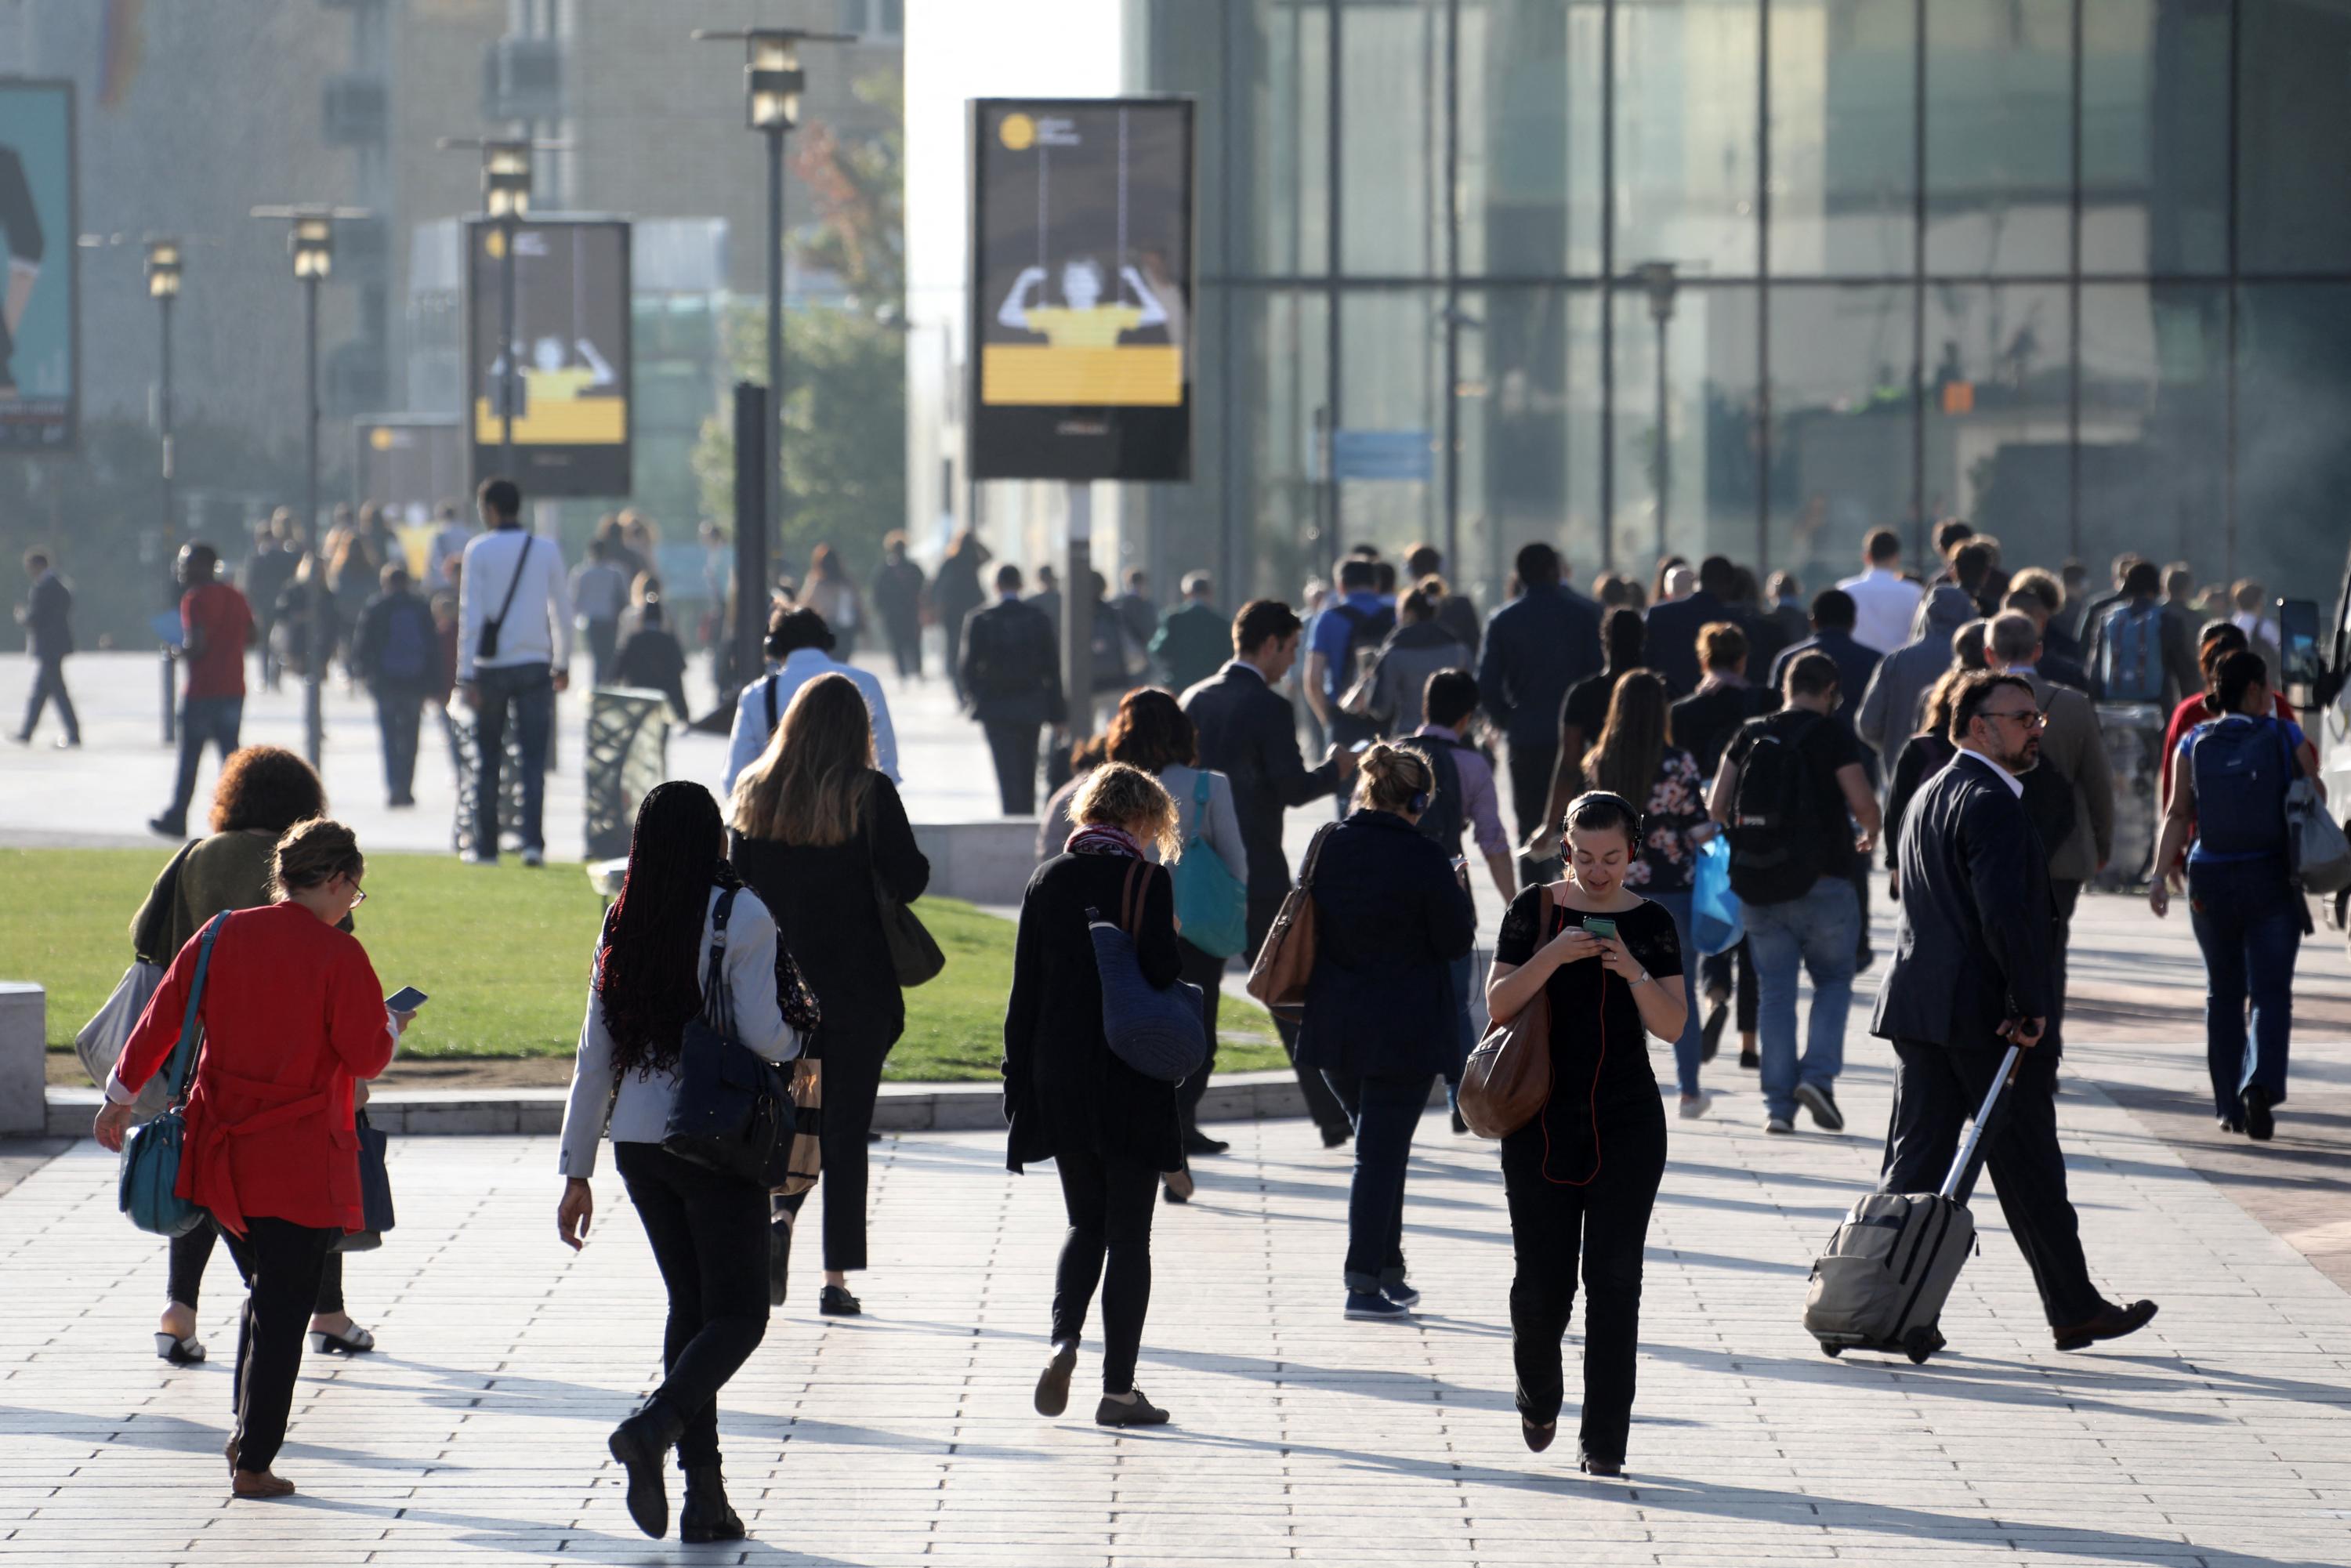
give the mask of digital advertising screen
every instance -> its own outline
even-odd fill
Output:
[[[78,365],[73,88],[68,81],[0,78],[0,453],[68,453],[78,441]]]
[[[1165,481],[1188,478],[1192,382],[1193,104],[1186,99],[982,99],[971,103],[972,330],[969,470],[975,478]]]
[[[512,261],[515,360],[511,474],[526,497],[625,497],[631,489],[630,225],[621,219],[533,219],[516,225]],[[475,218],[466,225],[467,340],[472,473],[477,479],[502,472],[506,421],[501,397],[507,382],[501,347],[501,288],[507,260],[507,226],[499,222]]]
[[[356,424],[357,501],[376,503],[394,522],[414,525],[427,524],[440,502],[455,502],[465,517],[473,515],[463,423],[455,417],[402,416],[359,420]]]

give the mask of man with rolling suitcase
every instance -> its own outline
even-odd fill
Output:
[[[1872,1032],[1892,1040],[1897,1056],[1894,1104],[1877,1195],[1856,1207],[1817,1270],[1805,1321],[1830,1354],[1853,1343],[1904,1349],[1919,1361],[1943,1343],[1933,1327],[1973,1235],[1963,1213],[1979,1143],[2009,1226],[2030,1265],[2057,1349],[2073,1350],[2137,1331],[2157,1313],[2155,1302],[2110,1303],[2090,1281],[2070,1200],[2053,1109],[2058,1049],[2042,1039],[2055,1005],[2054,918],[2043,850],[2022,803],[2022,776],[2037,763],[2043,718],[2030,684],[2018,676],[1984,673],[1969,676],[1953,701],[1950,735],[1959,755],[1912,799],[1898,841],[1901,918],[1896,959],[1879,998]],[[1962,1149],[1961,1126],[1971,1109],[1980,1124]]]

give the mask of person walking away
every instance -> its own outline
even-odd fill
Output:
[[[1354,758],[1332,745],[1319,766],[1309,770],[1300,751],[1296,716],[1290,701],[1276,689],[1295,664],[1302,626],[1287,603],[1263,599],[1243,605],[1232,626],[1233,656],[1214,677],[1186,691],[1181,703],[1196,733],[1197,764],[1228,778],[1248,863],[1244,964],[1252,963],[1292,885],[1283,841],[1283,811],[1342,790]],[[1335,1147],[1352,1136],[1351,1122],[1318,1071],[1296,1061],[1297,1025],[1277,1017],[1276,1030],[1293,1064],[1308,1111],[1327,1147]]]
[[[1757,660],[1760,667],[1766,668],[1790,647],[1811,637],[1813,631],[1800,580],[1792,573],[1775,571],[1769,580],[1770,601],[1761,618],[1770,623],[1775,634],[1776,646],[1771,660]]]
[[[675,634],[667,627],[664,602],[656,596],[641,607],[639,624],[619,649],[613,662],[612,685],[658,692],[665,697],[674,718],[681,725],[690,723],[692,716],[685,695],[684,680],[688,658]]]
[[[884,537],[883,563],[875,574],[872,591],[875,611],[883,624],[900,680],[917,679],[923,674],[922,615],[925,601],[926,583],[922,569],[908,558],[908,541],[903,530],[893,530]]]
[[[1302,688],[1308,704],[1333,744],[1345,747],[1373,738],[1379,727],[1367,717],[1344,712],[1342,700],[1396,625],[1396,611],[1377,592],[1378,571],[1376,562],[1352,556],[1340,563],[1335,579],[1339,596],[1316,616],[1308,634]]]
[[[1343,1313],[1349,1319],[1392,1320],[1406,1317],[1420,1293],[1410,1286],[1401,1245],[1407,1160],[1435,1077],[1451,1068],[1457,1009],[1451,970],[1474,942],[1475,920],[1467,890],[1437,844],[1416,829],[1435,802],[1438,781],[1426,758],[1416,750],[1381,741],[1362,757],[1352,810],[1322,844],[1313,892],[1316,948],[1299,1036],[1298,1062],[1321,1071],[1350,1113],[1355,1134],[1355,1162],[1349,1197]]]
[[[457,695],[475,714],[477,834],[470,859],[476,864],[496,863],[500,845],[500,773],[509,717],[518,734],[522,779],[521,859],[527,867],[544,863],[543,808],[546,766],[557,695],[568,689],[573,628],[559,548],[522,529],[520,491],[511,479],[492,476],[480,485],[476,503],[487,531],[467,545],[461,571]]]
[[[319,650],[319,679],[327,679],[325,662],[342,637],[335,600],[331,594],[312,592],[322,569],[319,556],[307,551],[301,554],[277,605],[273,626],[278,647],[277,667],[306,680],[311,672],[313,643]]]
[[[173,1052],[200,967],[206,971],[197,1010],[205,1036],[189,1102],[177,1194],[210,1212],[248,1285],[234,1386],[237,1424],[225,1448],[235,1498],[283,1498],[296,1488],[271,1469],[285,1439],[308,1323],[333,1244],[364,1225],[353,1118],[354,1083],[375,1077],[389,1062],[411,1014],[389,1014],[374,971],[358,939],[336,929],[364,897],[365,861],[347,826],[318,818],[290,829],[273,851],[269,905],[221,915],[207,959],[202,937],[181,948],[110,1076],[93,1134],[106,1150],[120,1152],[137,1093]]]
[[[1067,715],[1053,624],[1033,601],[1023,601],[1020,569],[1008,562],[998,568],[994,580],[999,599],[994,605],[973,612],[962,625],[956,665],[966,702],[983,728],[997,774],[1001,811],[1008,817],[1028,816],[1035,810],[1040,737],[1044,727],[1066,724]]]
[[[621,617],[629,599],[629,577],[611,559],[614,544],[601,534],[589,540],[589,559],[572,571],[569,587],[571,601],[591,656],[594,685],[614,685],[612,673],[618,645]]]
[[[674,1447],[687,1483],[679,1536],[689,1542],[742,1539],[747,1532],[725,1495],[716,1411],[717,1396],[765,1336],[769,1309],[765,1282],[768,1197],[764,1187],[691,1162],[664,1146],[664,1134],[677,1097],[685,1026],[725,1006],[730,1038],[773,1065],[796,1058],[803,1045],[778,1005],[778,927],[768,910],[726,863],[719,807],[704,786],[671,780],[650,790],[638,809],[622,890],[606,915],[595,949],[586,1009],[559,1144],[559,1170],[566,1180],[556,1215],[559,1238],[575,1250],[584,1245],[594,1206],[590,1185],[599,1141],[609,1134],[620,1174],[644,1229],[669,1300],[659,1388],[611,1433],[608,1447],[627,1473],[626,1506],[634,1523],[653,1539],[665,1535],[670,1511],[662,1468]]]
[[[2115,789],[2111,764],[2092,705],[2084,694],[2050,679],[2039,667],[2045,649],[2040,624],[2029,614],[2010,611],[1992,620],[1985,647],[1989,669],[2026,679],[2043,717],[2037,767],[2032,770],[2024,800],[2042,836],[2056,921],[2051,1033],[2056,1037],[2062,1023],[2071,925],[2085,883],[2105,869],[2114,850]],[[2051,792],[2052,801],[2035,812],[2043,790]]]
[[[277,507],[270,517],[254,526],[254,548],[245,562],[243,590],[256,618],[256,643],[264,686],[270,691],[278,690],[282,669],[274,635],[281,597],[298,565],[301,553],[290,537],[294,523],[287,508]]]
[[[2054,1100],[2060,1053],[2043,1034],[2054,1000],[2053,921],[2043,854],[2022,800],[2022,778],[2038,760],[2041,716],[2028,681],[1985,672],[1965,674],[1953,691],[1950,737],[1959,756],[1921,787],[1905,815],[1899,849],[1900,931],[1893,963],[1879,993],[1871,1031],[1895,1046],[1895,1091],[1878,1192],[1900,1194],[1935,1191],[1952,1162],[1965,1122],[1989,1092],[2009,1043],[2021,1047],[2018,1067],[1984,1138],[1987,1165],[2005,1220],[2032,1271],[2056,1349],[2074,1350],[2137,1331],[2157,1314],[2151,1300],[2123,1306],[2105,1301],[2090,1281],[2058,1141]]]
[[[2158,831],[2162,802],[2169,799],[2171,781],[2179,746],[2198,725],[2224,716],[2227,710],[2220,705],[2215,695],[2219,664],[2228,653],[2250,647],[2247,633],[2231,622],[2220,622],[2206,625],[2201,635],[2198,658],[2203,684],[2201,692],[2184,699],[2171,713],[2163,741],[2164,753],[2158,776],[2157,803]],[[2273,713],[2282,722],[2297,725],[2299,717],[2294,706],[2272,685]],[[2318,750],[2306,735],[2300,757],[2304,775],[2319,779]],[[2169,869],[2177,872],[2180,862],[2175,861]],[[2317,787],[2325,794],[2323,779]]]
[[[1584,790],[1583,761],[1587,750],[1604,730],[1616,684],[1629,672],[1645,667],[1646,625],[1639,610],[1619,605],[1607,611],[1603,622],[1605,662],[1600,672],[1579,680],[1569,688],[1560,708],[1556,759],[1552,772],[1549,798],[1536,828],[1538,835],[1560,820],[1568,800]]]
[[[360,678],[369,685],[376,705],[388,804],[394,809],[414,806],[413,781],[423,705],[439,684],[440,641],[429,605],[413,592],[406,566],[395,563],[381,570],[381,591],[364,609],[353,643],[352,666]]]
[[[1763,690],[1767,704],[1784,687],[1786,669],[1803,653],[1817,651],[1829,656],[1838,668],[1840,678],[1839,719],[1849,728],[1854,727],[1857,710],[1880,660],[1880,654],[1860,643],[1853,634],[1856,612],[1855,603],[1843,590],[1830,589],[1813,596],[1808,614],[1812,636],[1782,651],[1769,666],[1769,677]],[[1865,754],[1872,765],[1875,779],[1875,753]]]
[[[325,816],[328,805],[319,778],[301,757],[276,747],[241,747],[226,762],[213,797],[208,836],[185,848],[158,877],[129,926],[139,958],[165,968],[214,913],[267,905],[271,866],[277,841],[296,824]],[[167,1304],[155,1332],[157,1355],[175,1365],[201,1362],[207,1356],[196,1320],[203,1278],[220,1232],[209,1219],[169,1242]],[[343,1253],[329,1252],[309,1326],[311,1348],[321,1354],[360,1354],[375,1348],[375,1337],[349,1316],[343,1294]],[[368,1091],[363,1083],[355,1091],[355,1106],[364,1107]]]
[[[2064,602],[2064,591],[2056,576],[2041,568],[2032,568],[2013,574],[2010,593],[2002,601],[2003,609],[2019,611],[2033,618],[2042,634],[2043,652],[2036,667],[2039,674],[2052,681],[2087,694],[2091,688],[2089,674],[2080,660],[2081,643],[2061,627],[2059,612]]]
[[[1806,654],[1790,666],[1781,710],[1747,722],[1728,746],[1712,784],[1709,814],[1730,833],[1730,884],[1742,902],[1758,984],[1760,1063],[1768,1133],[1792,1134],[1794,1108],[1801,1103],[1823,1130],[1840,1132],[1844,1122],[1834,1098],[1856,965],[1860,907],[1852,878],[1876,841],[1881,816],[1854,740],[1832,717],[1840,689],[1836,665],[1825,654]],[[1796,1043],[1797,973],[1800,964],[1811,977],[1814,993],[1802,1060]]]
[[[2279,685],[2277,674],[2281,659],[2281,630],[2276,620],[2265,613],[2269,603],[2262,584],[2256,579],[2239,579],[2229,592],[2230,622],[2246,635],[2252,651],[2259,654],[2271,673],[2268,684],[2274,692]]]
[[[1855,614],[1850,630],[1855,641],[1877,655],[1890,653],[1909,641],[1911,625],[1926,591],[1902,573],[1902,545],[1896,530],[1882,527],[1870,530],[1864,546],[1865,570],[1859,574],[1838,581],[1834,586],[1852,600]]]
[[[1224,775],[1197,767],[1197,733],[1174,695],[1161,688],[1144,687],[1125,694],[1104,737],[1103,758],[1140,768],[1156,778],[1176,805],[1178,842],[1189,845],[1196,837],[1207,845],[1244,889],[1249,882],[1248,852],[1234,807],[1231,783]],[[1207,953],[1178,933],[1179,977],[1202,988],[1207,1054],[1200,1068],[1180,1084],[1177,1098],[1185,1156],[1223,1155],[1229,1145],[1200,1131],[1196,1114],[1215,1066],[1221,981],[1230,956]],[[1188,1175],[1164,1184],[1168,1202],[1188,1201]],[[1072,821],[1061,826],[1061,842],[1077,824]],[[1155,845],[1145,843],[1146,858],[1158,859]],[[1073,782],[1067,798],[1073,802],[1080,784]],[[1040,835],[1053,824],[1040,825]]]
[[[1950,566],[1958,580],[1933,589],[1922,602],[1917,633],[1906,643],[1887,653],[1876,664],[1855,716],[1855,731],[1876,755],[1882,768],[1891,764],[1904,740],[1916,729],[1922,697],[1951,664],[1953,640],[1960,626],[1978,617],[1975,597],[1990,567],[1990,550],[1971,540],[1955,550]]]
[[[1564,587],[1562,559],[1550,545],[1538,542],[1520,548],[1514,563],[1523,593],[1490,615],[1476,676],[1487,716],[1507,744],[1516,839],[1522,841],[1543,826],[1561,747],[1562,707],[1572,685],[1602,669],[1600,619],[1596,607]],[[1534,881],[1534,867],[1520,865],[1521,882]]]
[[[1397,603],[1397,624],[1380,646],[1368,671],[1356,680],[1341,701],[1342,711],[1372,719],[1382,736],[1399,736],[1417,730],[1423,722],[1421,700],[1428,680],[1441,671],[1467,671],[1473,659],[1471,647],[1436,622],[1437,610],[1447,595],[1441,579],[1416,583]]]
[[[1474,664],[1481,642],[1483,628],[1475,602],[1465,594],[1447,591],[1437,601],[1435,620],[1470,650],[1470,661]],[[1424,543],[1414,546],[1406,554],[1404,575],[1408,581],[1421,583],[1435,579],[1444,581],[1444,553],[1432,545]]]
[[[1176,1085],[1144,1076],[1112,1052],[1103,1031],[1102,988],[1090,927],[1097,913],[1123,908],[1131,874],[1151,843],[1169,861],[1180,852],[1176,804],[1160,784],[1136,767],[1106,762],[1088,776],[1074,802],[1078,826],[1063,852],[1036,870],[1023,894],[1004,1029],[1004,1110],[1008,1126],[1007,1166],[1015,1173],[1047,1158],[1057,1166],[1069,1225],[1057,1267],[1050,1317],[1051,1354],[1035,1388],[1033,1406],[1049,1418],[1064,1413],[1092,1296],[1101,1290],[1103,1352],[1097,1424],[1113,1427],[1164,1424],[1169,1416],[1134,1383],[1152,1283],[1150,1234],[1160,1174],[1183,1167]],[[1132,936],[1141,974],[1155,988],[1173,985],[1181,972],[1170,880],[1164,867],[1144,870],[1140,915]]]
[[[835,634],[840,656],[844,662],[854,648],[863,624],[862,603],[856,585],[841,554],[829,543],[819,543],[811,552],[809,571],[801,586],[799,601],[823,617]]]
[[[172,803],[147,824],[152,831],[167,838],[183,838],[199,765],[206,744],[215,747],[223,765],[237,748],[246,691],[244,655],[255,636],[255,622],[248,602],[235,588],[217,580],[218,555],[211,545],[196,540],[182,549],[176,571],[183,591],[179,606],[183,642],[177,653],[186,671],[179,723],[177,777]]]
[[[21,745],[29,745],[46,706],[54,701],[63,730],[56,745],[61,749],[78,747],[81,743],[78,717],[63,675],[63,661],[74,652],[70,623],[72,594],[53,570],[47,553],[38,549],[26,552],[23,564],[30,584],[26,602],[16,612],[16,622],[26,629],[27,650],[36,668],[23,726],[14,737]]]
[[[1179,694],[1215,675],[1230,652],[1229,621],[1215,607],[1213,580],[1207,571],[1194,571],[1182,579],[1183,603],[1166,612],[1146,646],[1165,675],[1169,689]]]
[[[1144,653],[1155,636],[1159,620],[1159,609],[1149,594],[1147,574],[1140,570],[1129,570],[1123,576],[1123,591],[1111,601],[1111,608],[1123,634],[1125,646],[1137,655]]]
[[[1534,1118],[1501,1140],[1501,1157],[1516,1270],[1510,1296],[1517,1406],[1525,1444],[1538,1453],[1551,1446],[1564,1394],[1560,1348],[1573,1304],[1580,1262],[1585,1298],[1584,1362],[1578,1467],[1595,1475],[1622,1473],[1635,1396],[1643,1263],[1648,1223],[1664,1170],[1667,1134],[1645,1040],[1677,1040],[1687,1026],[1682,955],[1671,915],[1623,883],[1644,833],[1639,811],[1622,798],[1593,791],[1571,801],[1561,830],[1566,851],[1564,880],[1520,893],[1503,921],[1486,991],[1489,1017],[1515,1018],[1541,990],[1549,1003],[1552,1092]]]
[[[2311,931],[2308,909],[2288,854],[2287,788],[2303,771],[2300,727],[2274,717],[2261,655],[2241,648],[2219,661],[2214,695],[2221,715],[2198,725],[2179,746],[2149,893],[2152,912],[2163,917],[2179,879],[2171,869],[2185,847],[2190,923],[2207,967],[2206,1027],[2208,1062],[2219,1125],[2265,1143],[2274,1135],[2274,1107],[2285,1100],[2294,967],[2302,938]]]
[[[945,661],[958,704],[968,708],[973,695],[963,687],[959,658],[963,633],[968,617],[984,604],[987,597],[979,575],[990,554],[974,533],[967,529],[957,532],[940,565],[932,591],[934,611],[944,635]]]
[[[739,778],[729,806],[728,860],[775,917],[780,938],[816,995],[822,1017],[817,1052],[823,1063],[822,1193],[824,1278],[819,1310],[826,1315],[858,1315],[862,1304],[848,1290],[848,1272],[867,1269],[868,1135],[885,1060],[905,1028],[904,1001],[884,935],[882,899],[903,905],[920,898],[931,875],[892,779],[877,768],[863,695],[846,676],[827,673],[799,688],[763,755]],[[771,1301],[781,1292],[782,1270],[800,1199],[795,1197],[771,1240]]]
[[[1733,622],[1717,622],[1701,629],[1698,648],[1707,673],[1693,694],[1670,705],[1670,743],[1692,756],[1701,779],[1712,777],[1730,739],[1746,721],[1771,707],[1770,695],[1750,685],[1746,679],[1750,647],[1744,632]]]
[[[464,551],[475,535],[455,502],[444,502],[436,508],[434,528],[427,548],[427,586],[433,593],[458,589]]]
[[[878,674],[833,657],[835,640],[828,622],[813,609],[778,604],[770,609],[762,651],[769,666],[764,674],[743,688],[737,701],[723,788],[730,799],[739,776],[764,753],[785,712],[801,686],[826,674],[840,674],[852,684],[865,700],[877,765],[894,783],[900,780],[894,731],[888,701]]]
[[[1703,677],[1697,646],[1698,632],[1708,623],[1726,621],[1744,623],[1735,605],[1738,570],[1728,558],[1714,554],[1704,559],[1698,568],[1698,589],[1686,597],[1653,606],[1646,618],[1646,655],[1648,666],[1664,674],[1676,698],[1694,692]]]
[[[367,603],[379,590],[381,570],[386,562],[372,534],[348,519],[350,508],[342,507],[346,520],[340,524],[334,545],[329,555],[329,588],[335,608],[336,648],[344,660],[346,675],[354,685],[361,678],[350,662],[350,643]]]
[[[450,706],[454,696],[460,631],[459,592],[455,588],[433,594],[430,604],[434,631],[435,674],[427,695],[440,725],[455,782],[462,788],[465,773],[464,756]]]
[[[1060,644],[1060,632],[1062,603],[1061,590],[1056,570],[1050,564],[1040,564],[1036,570],[1037,590],[1027,601],[1046,616],[1053,630],[1056,649]]]
[[[2157,703],[2169,709],[2195,691],[2199,683],[2189,634],[2159,601],[2160,574],[2154,563],[2140,559],[2125,574],[2122,597],[2101,611],[2089,636],[2088,660],[2096,696],[2107,703]]]

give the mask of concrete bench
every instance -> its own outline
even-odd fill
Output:
[[[0,1135],[39,1135],[45,1131],[45,1060],[46,996],[42,986],[27,982],[0,981]]]

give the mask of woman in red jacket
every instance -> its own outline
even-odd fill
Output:
[[[185,1117],[185,1142],[177,1192],[212,1213],[249,1289],[235,1377],[237,1427],[225,1448],[235,1497],[280,1498],[296,1490],[269,1469],[283,1443],[308,1322],[329,1251],[343,1233],[363,1228],[353,1109],[354,1080],[374,1078],[390,1061],[405,1016],[388,1015],[376,976],[358,939],[334,928],[361,900],[365,864],[350,828],[317,818],[288,829],[273,852],[269,905],[223,915],[198,1009],[205,1036]],[[135,1094],[173,1051],[198,960],[201,934],[179,951],[110,1076],[94,1134],[106,1149],[120,1150]]]

